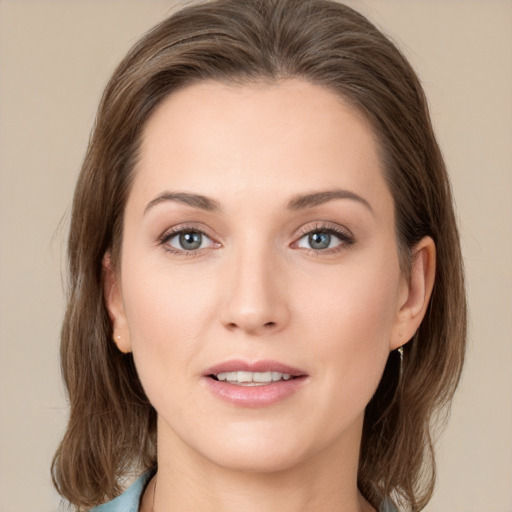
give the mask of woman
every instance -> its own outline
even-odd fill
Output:
[[[327,511],[422,510],[432,494],[435,473],[430,430],[436,414],[449,403],[460,376],[465,346],[465,302],[461,256],[448,179],[418,79],[398,49],[362,16],[344,5],[322,0],[220,0],[185,7],[148,33],[118,66],[106,89],[75,194],[69,240],[70,294],[62,334],[62,363],[71,406],[68,428],[54,461],[53,472],[57,490],[80,510],[100,505],[99,511],[233,510]],[[124,481],[136,473],[143,475],[121,496]]]

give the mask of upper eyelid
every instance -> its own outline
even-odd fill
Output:
[[[344,226],[328,221],[324,222],[320,222],[316,222],[313,226],[307,224],[299,229],[295,235],[297,240],[302,237],[313,232],[318,231],[332,231],[345,234],[351,238],[354,238],[353,232]]]
[[[215,235],[211,233],[211,230],[200,226],[196,225],[192,222],[190,223],[179,224],[166,229],[163,232],[159,238],[160,239],[168,238],[180,233],[190,231],[201,233],[209,238],[214,239]]]

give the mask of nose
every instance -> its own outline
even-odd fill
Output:
[[[223,281],[225,299],[222,314],[222,322],[229,331],[240,331],[252,335],[264,335],[278,332],[284,329],[289,321],[290,314],[286,298],[286,289],[284,281],[284,273],[280,272],[275,258],[273,258],[269,251],[262,250],[257,253],[256,251],[244,251],[239,254],[235,254],[231,260],[225,264],[229,267],[227,280]]]

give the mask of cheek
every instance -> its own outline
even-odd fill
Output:
[[[126,264],[126,276],[123,280],[123,294],[125,298],[125,308],[135,362],[142,383],[148,395],[155,406],[169,388],[179,393],[179,382],[192,375],[191,363],[203,347],[203,339],[201,335],[210,321],[210,309],[214,299],[211,286],[203,280],[196,279],[188,272],[178,269],[156,269],[148,264],[147,271],[137,269],[130,273],[130,265]]]
[[[311,360],[316,363],[316,370],[330,393],[329,400],[338,404],[338,410],[360,412],[364,409],[374,392],[379,382],[388,357],[390,341],[397,309],[399,276],[398,265],[382,263],[371,266],[366,265],[358,271],[357,267],[352,267],[350,272],[332,273],[322,288],[316,287],[314,293],[310,290],[308,295],[307,308],[303,309],[302,327],[311,343]]]
[[[123,296],[125,300],[125,309],[134,343],[158,343],[163,338],[169,341],[175,337],[186,344],[189,337],[195,337],[205,321],[211,304],[215,302],[214,285],[208,272],[196,271],[187,265],[182,266],[166,262],[164,258],[147,258],[144,266],[128,258],[123,277]]]
[[[400,275],[397,260],[391,258],[387,260],[366,262],[339,268],[304,282],[296,294],[303,297],[296,302],[297,306],[304,305],[303,314],[306,323],[312,326],[319,334],[319,339],[331,340],[334,336],[350,344],[355,349],[388,341],[397,312]]]

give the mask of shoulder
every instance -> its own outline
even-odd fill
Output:
[[[93,508],[88,512],[138,512],[141,495],[151,475],[149,472],[142,475],[119,496],[113,500]]]

